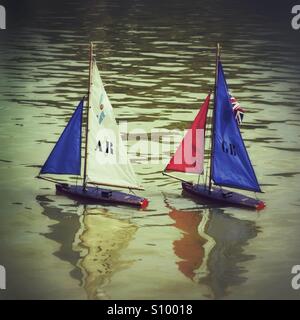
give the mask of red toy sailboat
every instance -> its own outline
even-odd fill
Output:
[[[231,188],[256,192],[262,192],[258,182],[252,165],[241,135],[239,127],[242,117],[242,110],[236,102],[231,96],[229,92],[220,58],[220,48],[218,43],[217,47],[216,64],[216,72],[214,94],[214,102],[212,114],[212,123],[210,127],[211,133],[211,144],[209,161],[206,172],[206,178],[204,184],[195,183],[189,182],[169,174],[170,171],[199,174],[199,177],[205,173],[204,164],[205,137],[211,92],[207,97],[196,117],[191,127],[186,134],[182,142],[166,167],[163,174],[182,181],[182,188],[189,194],[193,195],[197,198],[225,204],[242,206],[259,210],[264,208],[266,204],[262,201],[230,190],[223,189],[223,186]]]

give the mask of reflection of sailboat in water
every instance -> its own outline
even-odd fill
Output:
[[[99,214],[99,209],[86,209],[85,214],[81,216],[81,228],[76,235],[75,244],[76,250],[80,251],[80,259],[78,265],[82,271],[83,277],[84,287],[88,295],[88,299],[103,299],[107,298],[105,291],[105,287],[109,282],[114,273],[128,267],[133,261],[126,260],[126,261],[120,259],[121,250],[126,248],[138,228],[126,220],[115,219],[115,215],[107,213]]]
[[[58,223],[49,227],[51,231],[43,235],[52,240],[57,242],[61,245],[58,251],[53,254],[63,260],[71,263],[75,267],[69,274],[74,278],[80,281],[86,292],[89,299],[105,299],[108,297],[105,291],[105,287],[110,281],[113,274],[129,266],[133,261],[124,260],[120,257],[122,250],[127,247],[138,227],[126,220],[116,219],[116,215],[111,213],[107,210],[102,208],[85,208],[82,206],[72,205],[63,205],[58,207],[56,201],[54,207],[52,200],[45,196],[38,196],[37,200],[44,210],[43,214],[53,220],[59,221]],[[82,209],[83,213],[79,217],[78,210]],[[71,212],[66,213],[67,210]]]
[[[173,248],[176,255],[183,260],[177,262],[177,264],[179,269],[184,275],[193,280],[196,275],[196,270],[200,271],[204,276],[207,272],[206,268],[207,264],[207,258],[211,250],[215,245],[215,240],[205,233],[205,228],[208,221],[207,216],[199,214],[198,212],[186,211],[180,211],[173,208],[168,215],[175,221],[174,226],[183,232],[182,239],[173,241]]]
[[[210,298],[221,298],[228,294],[228,288],[232,286],[242,284],[247,278],[243,275],[246,271],[239,263],[254,259],[254,256],[248,255],[243,252],[243,248],[247,245],[249,239],[256,237],[258,231],[255,222],[237,219],[226,214],[220,209],[206,209],[202,212],[198,210],[179,210],[167,205],[170,210],[169,215],[175,222],[173,225],[183,233],[181,239],[173,241],[173,249],[175,254],[181,259],[177,264],[180,271],[186,276],[195,282],[205,286],[209,293],[205,292]]]

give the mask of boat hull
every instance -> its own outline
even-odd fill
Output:
[[[82,186],[78,186],[66,184],[56,184],[56,191],[62,193],[77,199],[84,200],[85,202],[89,202],[105,204],[117,204],[133,206],[142,208],[146,208],[149,202],[146,198],[140,197],[135,195],[113,190],[96,187],[87,187],[84,190]]]
[[[263,201],[249,197],[239,193],[230,191],[225,189],[216,188],[212,188],[211,192],[209,194],[207,187],[203,185],[198,184],[194,184],[183,182],[182,187],[187,193],[191,194],[196,197],[210,202],[216,203],[216,202],[227,205],[232,205],[246,208],[251,209],[261,210],[265,207],[265,203]]]

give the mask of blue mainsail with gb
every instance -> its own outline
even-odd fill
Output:
[[[213,141],[212,178],[215,184],[235,188],[248,190],[256,192],[261,192],[256,176],[244,143],[234,114],[231,101],[221,61],[218,59],[218,74],[216,88],[216,94],[215,107]]]

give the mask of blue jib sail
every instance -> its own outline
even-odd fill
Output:
[[[81,137],[82,115],[83,111],[84,99],[82,99],[68,123],[41,170],[40,174],[61,174],[80,175],[81,169]]]
[[[256,192],[261,192],[256,176],[241,136],[241,134],[233,112],[232,107],[228,93],[228,89],[222,66],[221,61],[218,61],[218,75],[215,102],[214,127],[214,138],[212,164],[212,178],[215,184],[240,189],[248,190]]]

